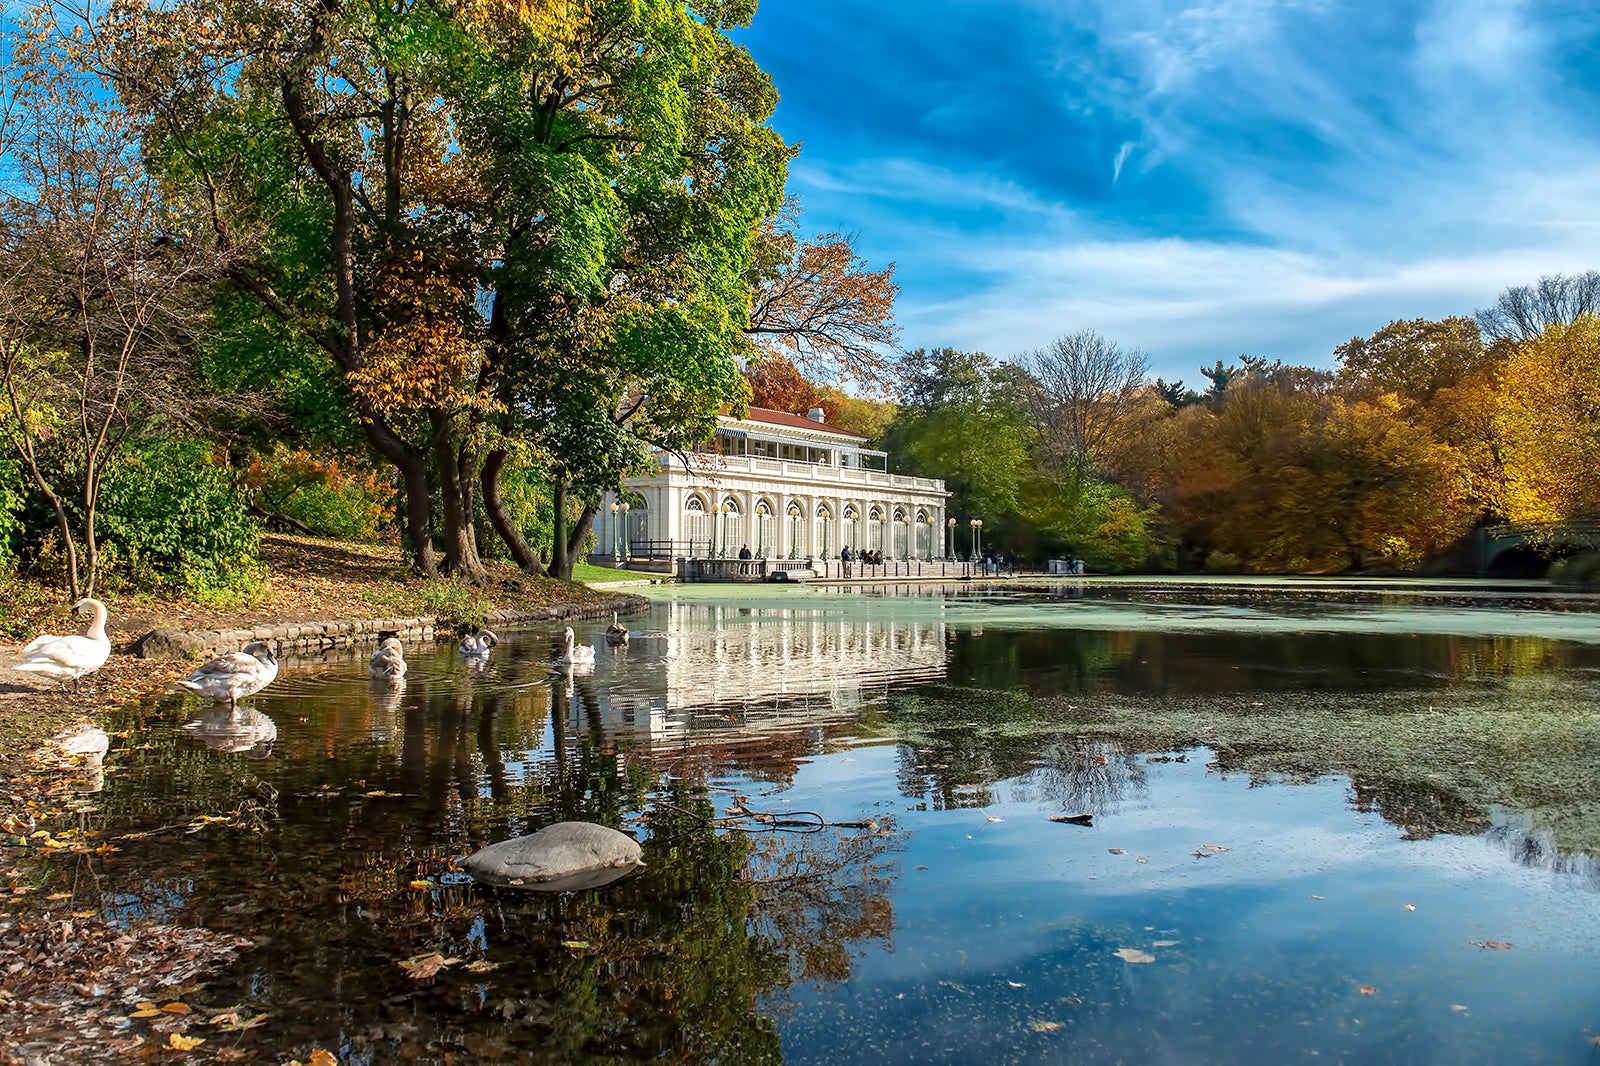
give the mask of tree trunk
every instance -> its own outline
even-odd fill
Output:
[[[575,561],[599,511],[598,501],[591,501],[585,505],[577,520],[572,527],[568,539],[566,550],[569,565],[566,580],[571,580],[571,561]]]
[[[432,440],[439,477],[444,523],[445,572],[470,582],[481,582],[487,577],[469,530],[471,515],[464,509],[462,487],[459,474],[452,422],[448,414],[433,409],[428,415],[434,431]]]
[[[481,561],[483,556],[477,537],[478,529],[476,522],[476,500],[478,453],[476,448],[465,442],[457,450],[457,482],[459,486],[463,511],[465,518],[465,530],[467,538],[470,542],[473,555]]]
[[[552,535],[550,575],[566,582],[571,580],[572,568],[567,542],[567,483],[564,476],[558,475],[554,480],[552,490],[554,512],[552,522]]]
[[[507,512],[500,494],[500,478],[509,454],[504,448],[490,450],[485,458],[480,474],[483,500],[489,520],[498,535],[506,545],[518,567],[524,571],[543,577],[549,576]]]

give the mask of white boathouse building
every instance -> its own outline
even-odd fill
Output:
[[[811,560],[813,570],[825,572],[846,544],[855,552],[880,552],[884,560],[932,560],[946,558],[947,492],[942,480],[887,473],[887,453],[864,447],[867,438],[827,425],[819,407],[804,415],[752,407],[744,417],[720,416],[713,442],[686,457],[663,453],[654,474],[624,479],[622,496],[606,495],[597,522],[596,562],[672,571],[679,560],[735,559],[746,546],[754,560]]]

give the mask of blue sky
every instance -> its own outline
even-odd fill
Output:
[[[1360,3],[1325,0],[765,0],[742,39],[782,94],[774,125],[804,149],[790,170],[808,230],[853,232],[874,265],[895,261],[902,290],[898,313],[905,347],[949,345],[1010,357],[1087,328],[1149,353],[1153,373],[1203,386],[1197,367],[1246,354],[1329,367],[1335,345],[1397,319],[1471,313],[1507,286],[1600,266],[1600,5],[1569,0],[1386,0]]]

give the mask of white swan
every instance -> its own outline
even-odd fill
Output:
[[[473,633],[463,636],[459,644],[460,653],[466,657],[487,657],[490,651],[498,642],[497,636],[491,631],[484,629],[480,629]]]
[[[369,672],[373,678],[393,682],[404,678],[407,668],[401,643],[397,637],[387,636],[380,641],[378,650],[369,659]]]
[[[605,634],[607,643],[614,646],[627,644],[630,636],[628,628],[619,623],[617,612],[613,612],[612,624],[606,628]]]
[[[111,645],[105,631],[107,612],[101,601],[86,597],[74,604],[73,613],[78,616],[85,608],[93,611],[92,620],[82,635],[54,636],[47,634],[37,637],[22,649],[22,659],[12,669],[39,673],[64,683],[71,682],[75,690],[80,679],[101,667],[110,655]]]
[[[246,645],[242,651],[234,651],[210,660],[176,684],[218,702],[227,701],[232,712],[239,700],[260,691],[274,680],[278,671],[278,664],[270,644],[258,641]]]
[[[585,664],[593,665],[595,659],[595,648],[591,645],[580,645],[576,643],[576,634],[570,626],[565,628],[562,644],[562,651],[558,658],[559,663],[578,665]]]

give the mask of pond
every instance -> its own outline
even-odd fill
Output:
[[[256,943],[204,993],[270,1016],[232,1041],[272,1062],[322,1046],[346,1062],[874,1061],[887,1063],[1594,1062],[1600,1018],[1600,600],[1525,584],[1089,580],[1023,587],[666,587],[623,649],[603,645],[604,619],[576,627],[599,651],[592,671],[555,670],[549,628],[506,634],[484,670],[468,669],[450,646],[411,647],[403,689],[370,688],[363,654],[293,663],[232,720],[185,694],[130,707],[85,821],[119,841],[117,853],[57,858],[51,880],[112,917],[149,917],[247,935]],[[473,849],[568,818],[602,822],[640,838],[647,865],[609,887],[565,896],[479,889],[452,866]],[[399,964],[436,951],[451,962],[424,978]]]

